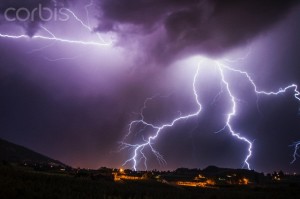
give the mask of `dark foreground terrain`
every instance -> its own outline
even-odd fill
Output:
[[[15,198],[29,199],[34,198],[55,198],[62,199],[66,198],[75,199],[91,199],[95,198],[104,199],[178,199],[192,198],[215,199],[221,198],[228,199],[240,198],[257,199],[273,198],[272,199],[300,198],[300,188],[297,186],[272,185],[268,186],[243,186],[221,187],[210,188],[184,187],[180,187],[164,184],[150,180],[140,181],[115,182],[102,179],[94,179],[87,177],[80,177],[70,174],[55,172],[44,172],[24,167],[8,165],[0,165],[0,198],[6,199]]]

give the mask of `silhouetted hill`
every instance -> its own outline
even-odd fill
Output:
[[[221,168],[214,166],[208,166],[207,168],[203,169],[201,173],[206,176],[209,177],[214,177],[219,176],[217,177],[222,177],[227,178],[225,177],[231,176],[230,178],[233,176],[242,176],[248,178],[252,180],[252,182],[257,182],[262,181],[263,177],[264,179],[264,175],[263,173],[259,173],[253,170],[243,169],[237,169],[225,168]]]
[[[219,170],[224,170],[224,168],[219,168],[215,166],[208,166],[207,168],[203,169],[203,172],[211,173],[215,173],[221,171]]]
[[[216,166],[209,166],[201,171],[205,172],[203,173],[210,174],[218,174],[234,170],[236,169],[223,168],[220,168]]]
[[[11,163],[17,163],[38,164],[54,164],[58,166],[62,166],[65,167],[66,165],[56,160],[54,160],[48,157],[33,151],[29,149],[19,145],[14,144],[10,142],[0,139],[0,161],[5,161]]]

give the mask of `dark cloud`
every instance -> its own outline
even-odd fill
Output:
[[[174,59],[174,55],[192,54],[190,52],[207,54],[212,56],[217,55],[239,45],[246,43],[256,36],[269,28],[277,22],[299,1],[293,0],[282,1],[262,0],[249,0],[245,1],[233,0],[228,1],[216,0],[162,0],[152,1],[146,0],[142,1],[138,0],[103,0],[99,2],[102,12],[100,19],[99,31],[115,31],[119,33],[123,36],[131,33],[149,34],[162,29],[165,33],[164,37],[156,38],[156,43],[152,45],[152,49],[149,49],[157,59],[164,60]]]

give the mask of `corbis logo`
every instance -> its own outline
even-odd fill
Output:
[[[29,9],[24,7],[18,8],[11,7],[6,9],[4,13],[4,16],[7,21],[12,22],[17,22],[34,21],[38,20],[39,21],[47,21],[45,22],[52,21],[68,21],[70,17],[69,17],[67,8],[61,8],[55,7],[53,8],[45,7],[41,4],[40,3],[37,7],[33,9]]]

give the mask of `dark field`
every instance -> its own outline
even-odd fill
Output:
[[[261,187],[242,186],[217,188],[213,189],[206,188],[178,187],[168,185],[149,180],[145,181],[136,181],[117,183],[111,181],[99,180],[94,180],[88,177],[76,177],[70,174],[56,173],[38,172],[28,168],[9,166],[0,166],[0,198],[4,199],[15,198],[29,199],[34,198],[49,198],[90,199],[96,198],[103,199],[180,199],[191,198],[216,199],[220,198],[229,199],[240,198],[259,199],[270,198],[275,199],[296,198],[300,198],[300,188],[296,186],[273,185]]]

